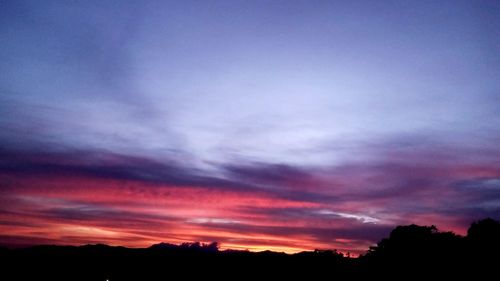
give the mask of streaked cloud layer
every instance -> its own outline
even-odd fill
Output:
[[[0,243],[9,245],[105,243],[143,247],[156,242],[218,241],[226,248],[293,250],[331,248],[360,253],[400,223],[436,224],[443,229],[463,233],[472,220],[488,216],[500,219],[500,118],[499,5],[491,1],[471,1],[404,3],[362,1],[353,3],[285,1],[204,1],[200,2],[130,1],[6,1],[0,5],[0,175]]]

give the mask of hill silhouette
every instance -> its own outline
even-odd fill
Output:
[[[488,218],[473,223],[464,237],[448,232],[441,232],[434,226],[409,225],[396,227],[387,238],[383,239],[358,258],[351,258],[334,250],[317,250],[292,254],[288,254],[269,251],[257,252],[230,250],[220,251],[217,243],[184,243],[179,245],[162,243],[139,249],[109,246],[100,244],[80,246],[37,246],[16,249],[0,248],[0,258],[3,268],[0,276],[2,280],[163,280],[199,278],[230,279],[253,278],[277,278],[338,279],[342,277],[399,278],[439,276],[448,277],[469,276],[476,277],[495,273],[500,263],[500,222]]]

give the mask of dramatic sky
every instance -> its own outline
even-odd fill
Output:
[[[0,0],[0,245],[103,243],[141,248],[158,242],[217,241],[225,248],[295,252],[303,250],[331,248],[360,253],[401,224],[424,224],[464,234],[471,221],[487,217],[500,219],[500,7],[499,1],[211,1],[42,1]]]

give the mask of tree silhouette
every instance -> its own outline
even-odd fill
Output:
[[[498,246],[498,244],[500,241],[500,222],[494,220],[490,218],[487,218],[482,220],[472,223],[471,227],[468,229],[467,236],[468,240],[476,245],[484,245],[490,247]]]
[[[468,230],[465,240],[466,245],[465,246],[467,252],[470,258],[470,264],[475,268],[485,271],[498,268],[500,264],[500,222],[494,220],[490,218],[487,218],[473,223]]]

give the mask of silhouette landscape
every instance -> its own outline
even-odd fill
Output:
[[[318,278],[395,277],[399,277],[410,274],[414,277],[437,276],[449,277],[470,276],[480,277],[495,276],[500,262],[500,222],[488,218],[472,223],[465,237],[449,232],[441,232],[434,226],[409,225],[396,227],[388,238],[384,238],[364,254],[354,258],[334,250],[316,250],[290,254],[269,251],[255,252],[236,250],[219,250],[217,242],[207,243],[183,243],[178,245],[167,243],[159,243],[146,248],[131,248],[107,246],[102,244],[79,246],[58,246],[44,245],[18,249],[2,248],[0,252],[4,267],[2,279],[7,280],[13,275],[19,280],[37,279],[50,280],[61,280],[70,278],[72,280],[168,280],[174,278],[215,278],[225,280],[235,279],[235,274],[241,274],[248,278],[278,277],[283,278]]]
[[[453,279],[498,280],[500,241],[500,0],[4,0],[0,0],[0,280],[114,280],[255,279],[404,280]]]

